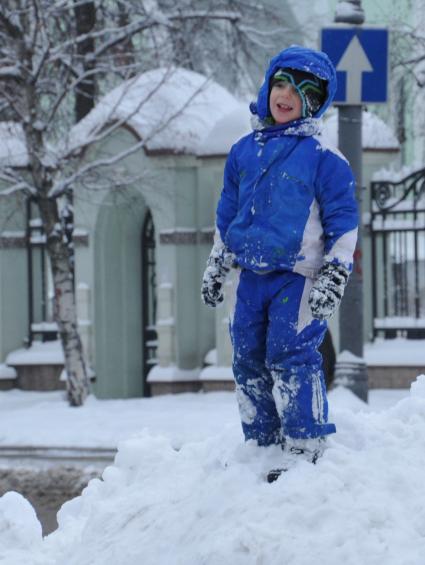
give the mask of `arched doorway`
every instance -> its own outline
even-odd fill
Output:
[[[156,327],[157,300],[156,283],[156,257],[155,250],[156,246],[155,237],[155,230],[152,215],[149,209],[147,209],[143,225],[141,246],[142,248],[142,307],[143,329],[143,386],[144,396],[150,396],[150,388],[147,382],[147,377],[153,366],[157,364],[157,351],[158,339]]]
[[[125,198],[118,200],[114,194],[108,194],[98,209],[95,228],[93,251],[94,266],[93,273],[94,317],[94,366],[96,377],[95,393],[98,398],[118,398],[139,397],[144,394],[142,377],[144,363],[141,342],[143,333],[142,306],[142,274],[141,235],[146,214],[146,207],[143,197],[137,192],[126,191]]]

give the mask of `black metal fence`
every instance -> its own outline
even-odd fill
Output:
[[[39,217],[36,205],[32,198],[27,198],[27,207],[26,237],[27,245],[28,285],[28,335],[26,341],[28,348],[37,336],[43,341],[57,340],[57,325],[53,320],[53,306],[52,287],[49,263],[46,248],[46,237],[42,223]]]
[[[150,396],[150,388],[146,380],[149,373],[153,366],[157,364],[157,354],[158,338],[156,326],[157,299],[156,266],[156,255],[155,232],[153,220],[151,212],[148,210],[145,218],[142,235],[142,278],[143,300],[143,326],[144,376],[144,396]]]
[[[400,180],[371,182],[371,218],[373,297],[373,336],[382,335],[389,338],[399,336],[411,338],[425,338],[425,168],[411,174]]]

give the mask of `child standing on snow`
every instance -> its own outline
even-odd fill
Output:
[[[336,431],[335,425],[328,422],[328,411],[321,356],[318,349],[326,331],[327,321],[339,305],[351,270],[357,235],[358,216],[353,175],[349,165],[342,155],[325,148],[317,137],[318,121],[332,102],[336,88],[336,71],[325,53],[293,45],[272,59],[256,102],[251,104],[251,112],[259,117],[260,127],[241,139],[232,147],[225,166],[223,188],[217,211],[215,242],[208,261],[202,284],[203,303],[214,307],[223,300],[223,283],[230,269],[236,265],[239,274],[235,308],[230,327],[233,349],[233,370],[243,431],[246,440],[254,439],[261,447],[279,443],[290,456],[301,456],[314,463],[323,452],[325,438]],[[275,480],[285,468],[269,472],[268,481]]]

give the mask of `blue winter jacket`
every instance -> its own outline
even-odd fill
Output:
[[[319,118],[331,104],[336,88],[336,74],[333,65],[324,53],[293,45],[272,58],[256,103],[251,104],[251,110],[263,123],[270,115],[268,100],[270,79],[279,68],[288,67],[310,72],[329,82],[326,101],[313,118],[300,119],[287,124],[270,126],[255,130],[234,144],[227,159],[224,174],[224,184],[217,210],[217,227],[222,241],[236,256],[237,263],[242,267],[256,271],[290,270],[314,278],[324,261],[341,263],[351,270],[357,235],[358,212],[355,197],[355,182],[348,161],[336,150],[325,147],[318,136]]]

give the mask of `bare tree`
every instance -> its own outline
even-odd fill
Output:
[[[384,107],[379,107],[373,110],[392,123],[403,152],[403,159],[411,160],[412,156],[406,157],[406,146],[412,139],[425,136],[425,122],[422,111],[417,112],[425,102],[425,36],[423,31],[425,23],[425,0],[413,0],[408,3],[393,3],[374,6],[375,16],[367,23],[386,25],[390,32],[390,46],[389,102],[390,112]]]
[[[425,17],[425,0],[417,0],[413,3],[412,10],[415,15],[409,22],[398,21],[394,23],[393,30],[392,53],[392,83],[394,115],[396,120],[395,126],[399,140],[403,148],[403,157],[406,158],[406,142],[410,136],[416,151],[408,157],[418,160],[425,159],[425,120],[422,109],[425,102],[425,37],[424,33]]]
[[[6,165],[0,169],[0,180],[8,186],[2,195],[22,190],[37,206],[46,236],[46,248],[50,261],[54,291],[54,315],[64,352],[68,398],[72,406],[82,405],[89,391],[86,363],[78,330],[73,283],[73,265],[71,207],[74,187],[86,181],[95,173],[100,178],[102,169],[111,167],[147,143],[147,138],[112,158],[86,163],[79,158],[84,150],[112,134],[125,120],[104,121],[103,127],[95,129],[84,139],[70,141],[69,135],[72,125],[80,120],[92,109],[97,97],[125,79],[131,84],[131,77],[152,67],[177,64],[206,73],[217,74],[230,52],[239,77],[244,76],[247,64],[264,55],[270,47],[277,28],[261,31],[260,27],[252,27],[256,4],[250,0],[232,0],[219,2],[184,0],[176,8],[175,3],[167,0],[122,0],[118,2],[94,0],[3,0],[0,10],[0,115],[20,124],[28,157],[28,164],[25,172]],[[158,123],[157,131],[167,125]]]

